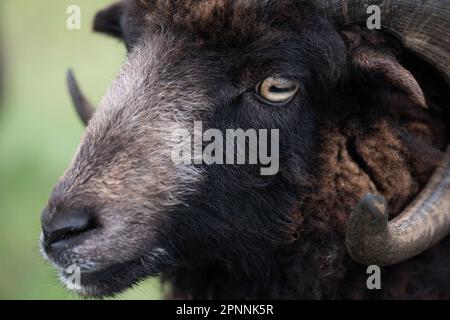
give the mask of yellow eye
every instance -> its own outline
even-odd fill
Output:
[[[287,78],[279,77],[268,77],[257,86],[257,91],[260,96],[266,100],[272,103],[284,103],[290,101],[294,97],[297,92],[299,88],[299,84],[295,81]]]

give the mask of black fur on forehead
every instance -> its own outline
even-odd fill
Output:
[[[221,41],[225,39],[247,41],[278,28],[283,29],[288,28],[294,25],[304,28],[317,28],[319,13],[311,1],[277,0],[279,1],[268,0],[183,0],[179,1],[161,0],[135,0],[128,3],[129,14],[134,18],[138,17],[149,21],[155,25],[167,27],[192,34],[200,38]]]
[[[274,0],[259,1],[253,0],[183,0],[177,1],[155,0],[125,0],[99,12],[94,22],[94,30],[123,39],[129,50],[138,45],[140,39],[144,34],[158,32],[174,35],[176,39],[188,39],[189,47],[184,48],[184,52],[202,52],[202,56],[206,56],[205,49],[216,57],[220,57],[220,64],[226,63],[224,57],[230,56],[229,62],[238,77],[247,74],[250,67],[258,71],[264,70],[264,63],[271,66],[275,60],[279,66],[284,63],[287,70],[293,70],[292,62],[305,67],[301,70],[315,78],[309,83],[315,88],[334,87],[336,81],[345,78],[346,62],[345,45],[331,24],[314,5],[312,1]],[[255,79],[265,77],[265,74],[250,74],[250,87]],[[312,92],[322,91],[321,97],[324,90],[313,90]],[[238,83],[244,79],[238,78]],[[116,29],[120,26],[120,32]],[[268,73],[275,70],[267,70]]]

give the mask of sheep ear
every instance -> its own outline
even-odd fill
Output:
[[[97,13],[94,19],[93,30],[97,32],[106,34],[117,38],[122,39],[123,35],[121,23],[121,19],[123,15],[125,10],[125,6],[124,2],[120,2],[113,4]]]
[[[348,48],[352,66],[358,82],[363,83],[369,81],[380,83],[381,78],[383,83],[402,91],[420,107],[427,108],[427,104],[425,96],[419,84],[414,76],[411,72],[401,65],[397,56],[399,56],[401,49],[397,43],[392,38],[373,33],[373,32],[362,31],[358,28],[353,28],[353,30],[347,30],[340,33]]]

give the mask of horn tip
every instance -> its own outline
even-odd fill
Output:
[[[381,248],[376,247],[380,244],[372,239],[377,239],[380,235],[384,235],[388,227],[388,214],[386,201],[384,196],[367,193],[358,203],[352,213],[348,222],[346,236],[346,247],[351,257],[356,261],[364,265],[378,264],[382,266],[382,261],[378,261],[372,254]]]
[[[366,212],[374,219],[382,219],[387,218],[387,204],[385,199],[383,196],[370,193],[367,193],[360,201],[358,205],[361,211]]]
[[[66,73],[66,78],[67,84],[72,101],[79,116],[84,124],[87,125],[94,112],[94,108],[86,99],[82,93],[80,89],[74,74],[73,69],[69,68]]]
[[[367,193],[359,202],[351,214],[348,226],[349,230],[361,234],[372,234],[373,232],[378,233],[386,229],[388,224],[388,213],[386,200],[383,196],[370,193]]]
[[[73,70],[74,69],[69,68],[66,72],[66,79],[69,90],[71,94],[71,96],[74,96],[75,92],[74,92],[77,88],[78,87],[77,84]]]
[[[72,68],[68,68],[66,72],[66,79],[69,85],[71,86],[76,83],[74,72]]]

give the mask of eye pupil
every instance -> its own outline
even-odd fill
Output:
[[[295,90],[295,86],[288,87],[284,87],[272,85],[269,90],[273,93],[281,93],[290,92]]]
[[[279,77],[279,78],[270,77],[267,78],[257,86],[257,91],[260,96],[265,100],[271,103],[285,103],[290,101],[298,91],[299,86],[297,82],[293,80],[286,78]]]

